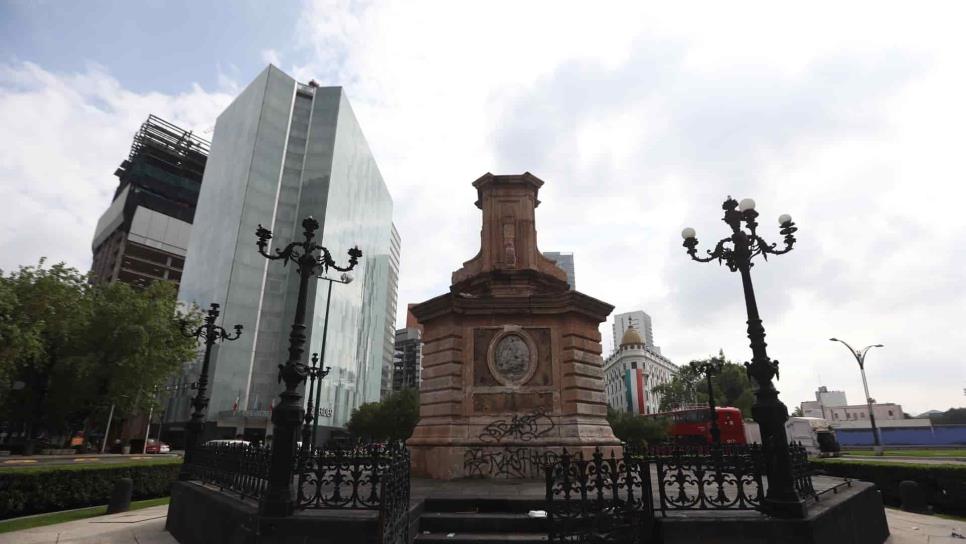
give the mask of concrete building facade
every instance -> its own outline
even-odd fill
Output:
[[[844,391],[829,391],[826,386],[820,386],[815,393],[816,401],[804,401],[800,405],[804,417],[814,417],[826,419],[832,425],[838,427],[856,427],[871,426],[869,422],[869,408],[867,404],[849,405]],[[893,426],[895,421],[906,420],[901,405],[893,403],[876,403],[871,406],[878,426]]]
[[[678,371],[677,366],[661,354],[651,350],[634,326],[630,326],[624,331],[617,349],[604,362],[603,368],[605,383],[605,390],[608,406],[617,411],[627,413],[647,414],[656,413],[660,410],[661,397],[652,390],[658,385],[668,383]]]
[[[572,252],[542,252],[543,256],[555,262],[557,266],[564,270],[567,276],[567,281],[572,290],[576,290],[575,275],[575,269],[574,256]]]
[[[160,280],[180,283],[191,229],[210,145],[208,141],[151,114],[137,132],[128,157],[113,174],[120,180],[111,204],[99,219],[92,242],[93,258],[91,271],[95,282],[120,281],[138,286]]]
[[[322,384],[320,423],[324,440],[327,429],[344,427],[354,407],[380,399],[385,365],[392,360],[395,286],[399,244],[392,225],[392,199],[342,88],[300,83],[271,65],[249,84],[217,119],[210,158],[205,173],[179,297],[185,303],[205,307],[213,301],[221,304],[224,325],[242,324],[246,330],[239,340],[218,345],[212,355],[212,389],[208,417],[213,433],[220,437],[242,435],[255,441],[271,433],[270,412],[282,387],[277,383],[278,365],[287,359],[288,338],[297,300],[298,278],[295,267],[266,259],[256,252],[255,231],[260,224],[274,231],[271,250],[302,238],[301,220],[312,215],[322,225],[316,237],[338,263],[346,263],[348,250],[357,245],[364,253],[348,284],[333,284],[331,302],[324,281],[311,282],[307,305],[307,353],[321,352],[326,307],[329,314],[324,364],[333,368]],[[187,395],[174,399],[169,411],[187,418]],[[200,368],[200,362],[188,367],[184,380],[193,380]]]
[[[422,340],[421,329],[417,327],[409,327],[395,331],[395,349],[392,390],[397,391],[409,388],[418,389],[421,381],[422,359]]]

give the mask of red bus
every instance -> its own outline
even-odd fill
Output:
[[[671,423],[669,434],[672,441],[682,444],[695,445],[709,445],[712,441],[707,406],[692,406],[664,413],[648,414],[647,417],[668,419]],[[716,415],[722,444],[746,444],[745,428],[741,412],[738,408],[730,407],[716,407]]]

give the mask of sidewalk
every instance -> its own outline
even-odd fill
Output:
[[[4,534],[0,535],[0,544],[176,544],[175,539],[163,529],[168,506],[163,505],[126,513],[103,516]],[[966,522],[909,513],[887,507],[886,512],[891,536],[886,542],[890,544],[966,544],[966,540],[953,537],[953,532],[966,536]]]
[[[957,538],[952,536],[954,532],[966,538],[966,521],[951,520],[937,517],[910,513],[895,508],[886,508],[888,525],[892,536],[887,540],[887,544],[966,544],[966,539]]]
[[[168,505],[162,505],[129,512],[91,518],[8,533],[0,534],[0,544],[176,544],[176,540],[164,530],[165,521]]]

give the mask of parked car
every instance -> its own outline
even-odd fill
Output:
[[[205,446],[230,445],[241,446],[248,446],[252,444],[248,441],[239,439],[219,439],[217,440],[210,440],[204,443]]]
[[[161,442],[155,439],[149,439],[145,448],[144,449],[144,453],[149,454],[170,453],[170,447],[167,443]]]

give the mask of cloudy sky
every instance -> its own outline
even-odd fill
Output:
[[[400,307],[446,291],[451,272],[478,249],[480,216],[470,182],[483,173],[531,172],[545,180],[537,221],[542,251],[574,251],[578,289],[626,311],[642,308],[653,316],[656,343],[677,364],[722,350],[736,362],[749,358],[740,279],[719,265],[691,263],[681,246],[680,229],[692,225],[706,248],[725,235],[719,207],[726,195],[756,198],[765,235],[778,241],[776,216],[789,212],[800,226],[797,249],[752,270],[771,355],[781,362],[781,396],[791,406],[811,398],[818,384],[845,390],[854,404],[863,398],[857,365],[833,335],[858,345],[884,343],[867,358],[870,389],[879,402],[898,402],[910,413],[966,405],[964,250],[966,223],[963,213],[966,100],[964,9],[959,3],[798,3],[662,3],[560,2],[233,2],[61,2],[4,0],[0,6],[0,267],[8,271],[43,257],[88,269],[95,223],[117,187],[113,173],[149,112],[210,137],[215,117],[266,64],[273,63],[298,78],[345,87],[393,196],[403,247]],[[603,325],[605,351],[611,347],[609,325]]]

